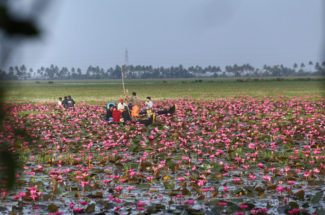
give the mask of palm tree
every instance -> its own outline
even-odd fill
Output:
[[[34,73],[32,68],[30,68],[29,71],[28,75],[27,73],[28,77],[28,78],[32,78],[33,77],[34,79]]]
[[[298,64],[296,63],[294,63],[293,67],[295,70],[298,66]]]
[[[303,64],[302,62],[300,66],[301,68],[302,70],[305,66],[304,62]]]

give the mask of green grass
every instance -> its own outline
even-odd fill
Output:
[[[138,96],[143,100],[146,96],[150,96],[154,99],[173,98],[179,98],[185,96],[191,96],[194,98],[198,98],[202,96],[215,97],[226,97],[238,95],[263,96],[270,96],[281,95],[292,96],[313,95],[324,96],[325,79],[322,78],[308,80],[302,79],[284,79],[280,80],[272,79],[262,79],[257,80],[253,79],[202,79],[202,82],[196,82],[196,79],[172,80],[126,80],[126,88],[129,95],[135,90]],[[55,81],[51,84],[46,81],[37,82],[35,81],[13,81],[1,82],[0,85],[7,87],[6,100],[9,101],[23,102],[28,101],[33,102],[56,101],[58,97],[62,97],[66,95],[71,95],[77,102],[86,101],[98,102],[103,101],[114,100],[123,97],[122,85],[120,80],[91,80],[87,81]],[[70,84],[82,84],[80,85],[68,85]]]

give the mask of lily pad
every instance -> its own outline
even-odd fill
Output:
[[[312,197],[311,202],[312,203],[314,204],[319,203],[323,196],[323,191],[320,191],[318,192]]]
[[[58,206],[52,203],[53,204],[48,205],[48,211],[51,212],[57,212],[58,210]]]

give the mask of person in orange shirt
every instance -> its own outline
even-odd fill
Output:
[[[131,114],[132,118],[136,119],[139,115],[139,106],[137,105],[133,105],[132,108]]]
[[[136,95],[136,92],[134,92],[133,91],[132,96],[130,99],[130,103],[132,104],[131,117],[135,119],[137,119],[137,118],[139,115],[139,101]]]

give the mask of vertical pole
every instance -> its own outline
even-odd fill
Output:
[[[124,79],[124,75],[123,66],[121,63],[121,72],[122,84],[123,92],[126,99],[126,93]]]

